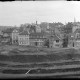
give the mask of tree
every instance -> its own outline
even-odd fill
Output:
[[[72,33],[72,29],[73,25],[72,23],[69,23],[65,25],[63,29],[64,33],[63,43],[63,47],[67,47],[68,46],[69,34]]]
[[[67,47],[68,45],[68,36],[66,34],[63,40],[63,45],[62,43],[63,47]]]
[[[31,25],[30,29],[30,33],[36,32],[36,26],[35,25]]]
[[[19,32],[22,32],[24,29],[23,24],[21,24],[19,28]]]
[[[72,29],[73,25],[72,23],[69,23],[65,25],[64,32],[65,33],[67,34],[72,33]]]
[[[49,39],[47,39],[44,44],[45,47],[46,45],[49,49]]]

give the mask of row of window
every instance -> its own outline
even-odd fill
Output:
[[[33,40],[29,40],[32,41],[44,41],[41,39],[35,39]]]
[[[44,38],[44,36],[30,36],[30,38]]]
[[[76,38],[80,38],[80,33],[77,33],[76,36]]]
[[[29,44],[28,40],[27,42],[23,41],[20,41],[19,44],[26,44],[24,45]]]
[[[41,42],[33,42],[35,43],[30,43],[30,45],[33,45],[38,46],[44,44]]]
[[[29,38],[20,38],[18,39],[23,41],[24,40],[29,40]]]

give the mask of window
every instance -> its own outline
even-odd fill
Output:
[[[79,33],[76,34],[77,36],[78,39],[80,36],[80,34]]]
[[[59,44],[54,45],[58,47],[59,47]]]
[[[59,42],[59,40],[56,40],[56,42]]]
[[[22,40],[22,38],[19,39]]]
[[[22,42],[19,43],[22,44]]]

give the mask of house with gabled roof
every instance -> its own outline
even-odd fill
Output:
[[[52,48],[58,48],[62,47],[63,40],[62,39],[59,35],[56,34],[49,37],[49,47]]]
[[[19,33],[18,38],[18,44],[21,45],[26,45],[26,46],[30,44],[29,39],[29,33],[26,31],[22,31],[24,32]]]
[[[12,32],[12,44],[18,44],[18,40],[19,30],[18,29],[14,29]]]
[[[29,41],[30,39],[30,46],[35,46],[40,47],[44,46],[44,42],[46,39],[46,38],[43,32],[38,33],[40,32],[33,32],[35,33],[30,33],[29,37],[30,35]]]

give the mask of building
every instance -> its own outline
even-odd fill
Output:
[[[61,48],[62,46],[63,41],[60,36],[56,35],[52,35],[54,36],[50,36],[49,39],[49,47],[52,48]]]
[[[76,29],[74,33],[75,34],[75,38],[74,47],[79,47],[80,49],[80,29]]]
[[[0,36],[4,35],[3,34],[3,33],[0,29]]]
[[[71,48],[75,46],[74,44],[75,42],[75,35],[76,34],[72,33],[68,35],[68,47]]]
[[[29,39],[29,33],[26,31],[22,31],[24,32],[19,33],[18,38],[18,44],[21,45],[26,45],[26,46],[30,44]]]
[[[69,34],[68,46],[69,47],[76,47],[80,48],[80,29],[76,29],[74,32],[74,34],[73,32],[70,36]]]
[[[30,46],[35,46],[40,47],[44,46],[44,41],[47,39],[44,37],[44,33],[43,32],[39,33],[35,32],[36,33],[31,33],[30,36]]]
[[[14,29],[12,32],[12,44],[18,44],[18,36],[19,34],[18,29]]]

